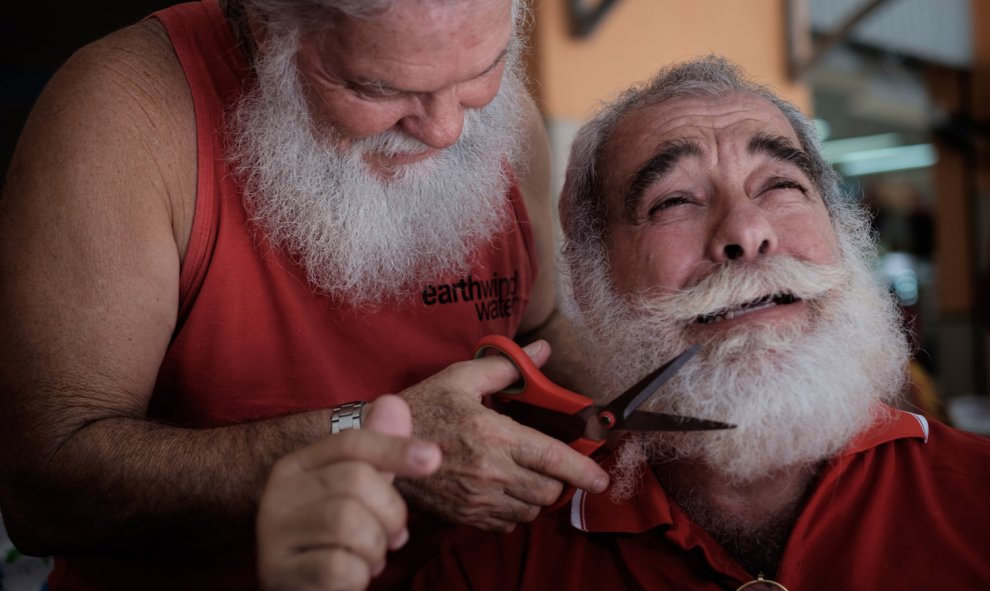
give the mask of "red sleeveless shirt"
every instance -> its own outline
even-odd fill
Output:
[[[357,312],[313,291],[300,268],[276,250],[247,221],[239,185],[226,166],[223,118],[251,82],[244,60],[215,0],[200,4],[181,5],[155,15],[168,30],[194,96],[198,133],[198,182],[196,211],[187,253],[181,273],[179,323],[160,372],[152,404],[153,416],[192,426],[209,426],[331,406],[357,399],[371,399],[383,393],[400,391],[455,361],[468,359],[475,340],[488,333],[513,335],[529,297],[534,271],[530,232],[519,192],[514,186],[509,195],[517,220],[480,258],[468,274],[423,286],[423,296],[412,304],[371,313]]]
[[[537,269],[528,217],[517,185],[506,192],[514,222],[477,257],[477,263],[465,274],[424,284],[417,300],[370,313],[358,311],[313,291],[302,269],[267,242],[261,232],[249,223],[242,201],[242,188],[228,168],[224,119],[253,80],[252,74],[216,0],[177,5],[154,14],[167,30],[193,96],[197,133],[197,189],[195,214],[186,256],[181,269],[177,326],[161,367],[149,409],[149,418],[198,429],[322,408],[400,391],[454,362],[470,358],[475,341],[487,334],[515,335],[528,301]],[[235,552],[230,556],[192,557],[167,564],[57,559],[51,583],[58,590],[100,588],[236,589],[254,578],[253,553]]]

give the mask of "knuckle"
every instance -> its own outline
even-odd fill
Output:
[[[454,515],[458,522],[469,524],[475,523],[478,519],[478,513],[475,508],[467,506],[459,506],[454,508]]]
[[[508,480],[505,472],[497,462],[482,459],[465,474],[458,482],[460,488],[466,499],[478,504],[492,497],[501,495],[504,491]]]
[[[320,512],[320,522],[326,531],[335,532],[340,539],[348,539],[365,529],[369,529],[367,515],[360,502],[355,499],[347,497],[339,497],[325,504]]]
[[[516,525],[515,523],[503,520],[489,519],[478,524],[477,527],[486,531],[505,534],[510,533],[515,529]]]
[[[488,516],[491,511],[493,504],[488,495],[479,491],[462,494],[462,502],[455,505],[454,512],[461,521],[473,521]]]
[[[459,389],[460,385],[466,383],[473,381],[472,379],[474,361],[460,361],[451,364],[436,374],[437,379],[455,389]]]
[[[499,481],[501,476],[501,472],[495,464],[486,458],[479,462],[472,471],[472,477],[482,488],[486,488]]]
[[[325,561],[321,562],[318,574],[318,583],[316,588],[344,591],[363,589],[371,582],[371,572],[369,564],[357,556],[345,550],[338,550],[330,553]]]
[[[549,444],[541,446],[538,452],[537,459],[537,463],[539,467],[548,469],[559,466],[564,461],[564,455],[560,445],[557,445],[556,441]]]
[[[440,375],[451,378],[455,378],[468,371],[469,371],[473,363],[472,361],[458,361],[449,365],[437,374]]]
[[[345,537],[349,526],[350,515],[352,514],[357,502],[347,497],[342,497],[323,504],[317,515],[322,530],[338,535],[336,537]]]
[[[534,491],[538,504],[545,506],[553,504],[560,496],[563,490],[563,484],[556,480],[548,479],[543,486],[537,487]]]
[[[361,462],[352,462],[347,466],[345,474],[339,476],[335,475],[333,476],[327,475],[328,478],[338,479],[342,479],[346,486],[346,489],[356,496],[363,496],[369,491],[381,486],[382,482],[380,474],[377,469],[369,464]]]
[[[340,545],[350,548],[362,556],[371,559],[383,556],[387,545],[386,535],[381,525],[374,518],[369,515],[360,502],[352,499],[344,499],[338,502],[329,503],[321,518],[323,524]]]
[[[405,502],[402,498],[398,491],[393,488],[383,495],[366,501],[373,506],[373,510],[378,520],[381,525],[380,530],[384,535],[390,532],[395,534],[407,522],[408,516],[408,510]]]
[[[408,509],[404,500],[395,488],[389,490],[383,501],[383,509],[386,513],[395,522],[404,524],[407,519]]]
[[[456,505],[454,509],[457,514],[464,518],[470,517],[479,512],[486,504],[484,497],[480,492],[472,490],[465,490],[461,495],[461,502]]]
[[[320,471],[318,477],[323,488],[336,496],[341,496],[356,499],[376,499],[388,494],[392,488],[390,483],[377,468],[370,464],[359,461],[352,461],[339,463],[331,470]]]
[[[539,506],[529,506],[519,515],[520,519],[517,521],[524,522],[531,522],[535,520],[539,515],[541,510]]]

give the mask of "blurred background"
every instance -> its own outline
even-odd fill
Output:
[[[937,391],[958,426],[990,432],[990,416],[978,415],[990,389],[988,332],[990,315],[981,304],[990,288],[990,159],[990,0],[530,0],[534,15],[527,59],[531,88],[545,117],[552,144],[556,189],[562,181],[562,171],[573,134],[597,103],[671,62],[710,52],[727,55],[815,118],[829,159],[845,177],[850,194],[872,210],[884,250],[877,271],[899,299],[916,337],[916,371],[920,394]],[[32,104],[54,71],[79,47],[169,4],[169,0],[105,0],[52,6],[47,3],[6,3],[0,10],[0,169],[4,175],[18,136]]]
[[[990,159],[990,0],[569,0],[531,0],[534,16],[527,62],[532,90],[544,115],[551,139],[557,189],[573,134],[597,103],[671,62],[706,53],[725,54],[815,118],[829,159],[846,179],[850,195],[871,209],[884,251],[877,270],[900,301],[916,337],[918,385],[927,391],[938,391],[958,426],[990,432],[989,418],[978,416],[980,404],[987,400],[990,315],[982,305],[990,288]],[[75,49],[172,2],[165,0],[104,0],[53,6],[46,3],[6,3],[0,10],[0,165],[4,176],[25,118],[47,80]]]
[[[534,20],[527,62],[531,85],[550,132],[557,189],[571,140],[579,125],[598,102],[673,61],[708,53],[725,54],[815,118],[829,159],[846,180],[850,195],[872,210],[883,250],[876,271],[900,302],[916,340],[909,406],[969,430],[990,435],[988,347],[990,269],[990,0],[532,0]],[[102,0],[60,4],[7,2],[0,9],[0,172],[4,176],[24,121],[47,80],[75,49],[172,2],[165,0]],[[3,534],[0,521],[0,589],[39,589],[49,565],[45,560],[22,559]]]
[[[882,247],[876,273],[895,294],[916,339],[909,406],[967,429],[990,435],[988,400],[988,316],[980,302],[988,301],[990,243],[990,159],[990,0],[651,0],[541,0],[534,5],[535,18],[529,63],[532,86],[550,131],[558,189],[571,138],[595,105],[634,81],[646,79],[666,63],[713,52],[730,57],[815,119],[828,159],[846,179],[848,193],[871,210]]]

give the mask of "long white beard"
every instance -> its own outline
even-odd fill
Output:
[[[428,159],[399,167],[388,179],[373,171],[365,161],[365,154],[415,152],[427,147],[413,138],[392,131],[354,142],[346,149],[339,148],[333,130],[320,138],[309,114],[296,71],[297,36],[287,35],[275,41],[257,63],[258,87],[242,98],[233,114],[231,160],[244,185],[246,205],[255,224],[263,230],[268,240],[291,256],[305,270],[313,289],[359,308],[374,308],[388,301],[400,301],[420,291],[424,282],[457,275],[469,269],[478,250],[493,240],[509,221],[506,193],[511,178],[505,164],[517,161],[524,90],[513,63],[507,66],[498,95],[487,107],[466,112],[463,134],[457,144]]]
[[[811,309],[809,324],[747,326],[708,340],[699,356],[680,370],[643,408],[728,422],[738,427],[723,431],[637,434],[626,439],[618,453],[612,488],[613,499],[621,500],[634,494],[640,471],[648,464],[675,458],[701,461],[734,483],[750,482],[784,468],[815,463],[837,453],[875,420],[877,403],[895,398],[903,386],[908,350],[895,304],[871,276],[866,256],[847,255],[839,266],[816,266],[783,257],[773,257],[760,264],[730,263],[693,289],[675,294],[649,294],[630,302],[615,295],[607,272],[600,262],[590,262],[575,271],[571,297],[566,299],[568,313],[575,319],[588,363],[608,400],[689,345],[686,328],[699,315],[734,307],[769,293],[789,292],[805,300]]]

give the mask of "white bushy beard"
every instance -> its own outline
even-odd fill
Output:
[[[691,289],[671,294],[647,294],[628,300],[616,296],[601,254],[573,257],[571,266],[565,308],[576,324],[588,364],[608,400],[689,346],[689,327],[698,316],[739,305],[770,293],[790,293],[804,300],[811,310],[809,323],[746,325],[703,342],[703,350],[641,408],[733,423],[736,429],[720,431],[636,434],[625,439],[617,455],[610,494],[617,501],[633,496],[644,466],[670,459],[686,459],[704,463],[731,483],[744,484],[789,467],[811,465],[836,454],[877,419],[877,403],[892,401],[902,390],[909,351],[895,303],[870,274],[868,250],[862,239],[845,239],[840,232],[844,260],[837,266],[814,265],[775,255],[757,264],[730,262]]]
[[[511,178],[504,164],[519,161],[523,89],[515,59],[508,63],[498,95],[486,108],[466,111],[463,134],[457,144],[423,161],[398,166],[396,172],[385,179],[370,168],[363,155],[417,152],[428,147],[413,138],[392,130],[354,142],[349,148],[338,148],[334,131],[315,130],[299,80],[295,60],[299,35],[287,33],[275,39],[255,65],[259,84],[240,101],[232,117],[231,162],[244,184],[244,201],[254,223],[263,230],[269,242],[283,249],[305,270],[313,289],[359,308],[375,308],[387,301],[401,301],[422,289],[422,283],[463,273],[470,267],[478,250],[492,241],[510,218],[506,193]]]

